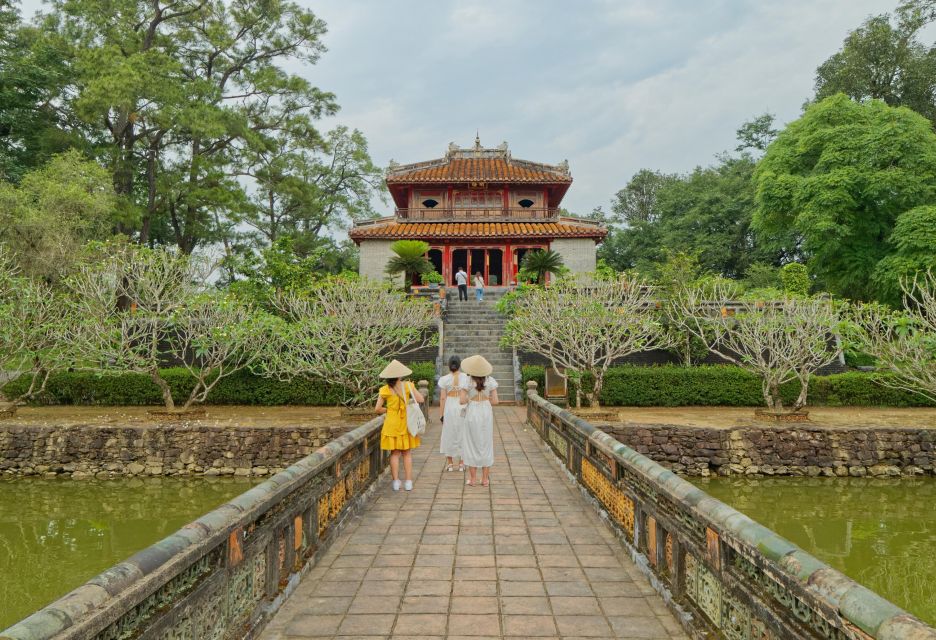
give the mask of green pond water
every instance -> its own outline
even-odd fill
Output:
[[[801,547],[806,551],[930,624],[936,626],[936,478],[869,479],[865,478],[750,478],[718,477],[709,479],[691,479],[694,484]]]
[[[237,478],[171,478],[86,480],[22,478],[18,479],[0,479],[0,631],[87,581],[102,571],[172,533],[182,526],[250,488],[257,481]]]

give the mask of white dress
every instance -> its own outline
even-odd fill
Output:
[[[457,459],[462,456],[462,446],[465,418],[460,415],[459,406],[459,397],[446,397],[444,408],[440,450],[443,455]],[[449,373],[439,379],[438,384],[441,393],[457,392],[466,389],[470,377],[458,371],[458,380],[456,384],[454,374]]]
[[[479,393],[472,379],[468,389],[469,400],[466,412],[465,423],[465,434],[463,446],[463,458],[466,466],[475,467],[492,467],[494,460],[493,425],[493,412],[492,407],[488,399],[490,392],[497,388],[498,384],[494,378],[488,376],[485,381],[485,390]]]

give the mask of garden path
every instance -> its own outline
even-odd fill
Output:
[[[593,637],[687,639],[680,625],[623,550],[613,534],[545,450],[536,433],[527,426],[523,407],[496,407],[495,456],[491,488],[466,487],[461,473],[444,473],[442,459],[435,451],[440,427],[434,418],[422,446],[414,453],[415,490],[393,493],[385,479],[364,509],[348,525],[315,568],[311,570],[261,635],[261,640],[277,640],[338,637],[400,638],[405,637],[541,637]]]

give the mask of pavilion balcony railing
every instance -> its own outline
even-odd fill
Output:
[[[529,221],[549,221],[558,220],[560,216],[558,208],[541,208],[505,207],[483,208],[445,208],[441,207],[429,208],[397,208],[395,212],[397,218],[406,221],[431,222],[470,222],[489,221],[506,222]]]

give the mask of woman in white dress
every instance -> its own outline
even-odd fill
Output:
[[[493,426],[493,413],[492,406],[498,403],[496,390],[498,385],[495,379],[491,377],[492,367],[488,361],[479,354],[468,358],[462,362],[462,371],[472,377],[468,388],[461,391],[461,404],[465,406],[465,428],[462,449],[463,462],[468,468],[468,478],[465,483],[469,486],[475,486],[477,468],[482,468],[482,486],[488,487],[490,480],[490,469],[494,461]]]
[[[460,371],[461,361],[458,356],[452,356],[449,361],[449,373],[439,379],[438,384],[440,391],[440,411],[442,418],[442,430],[440,446],[440,452],[446,456],[446,470],[450,472],[454,470],[455,458],[459,459],[458,471],[464,471],[464,463],[462,459],[462,444],[465,420],[460,411],[460,394],[463,389],[467,389],[469,379],[467,375]]]

